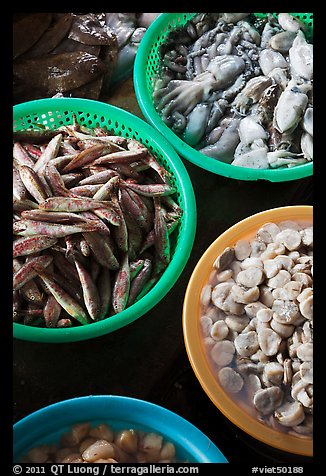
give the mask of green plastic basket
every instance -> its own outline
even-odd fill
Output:
[[[262,179],[274,182],[288,181],[307,177],[313,175],[313,162],[289,168],[269,169],[252,169],[231,165],[204,155],[186,143],[166,125],[155,108],[152,98],[152,80],[158,69],[160,60],[159,47],[164,44],[169,33],[187,23],[196,13],[163,13],[150,25],[143,38],[138,49],[134,65],[134,84],[137,101],[147,121],[163,134],[181,156],[194,164],[206,170],[226,177],[243,180],[255,180]],[[307,39],[311,42],[313,30],[313,13],[290,13],[302,21],[306,26]],[[267,13],[253,13],[258,17],[264,17]]]
[[[42,99],[23,103],[13,107],[13,131],[32,128],[34,124],[40,124],[50,129],[73,123],[73,114],[75,114],[79,123],[89,127],[107,127],[110,133],[129,138],[133,138],[143,143],[152,153],[156,158],[172,175],[172,183],[177,190],[177,195],[176,199],[183,211],[179,226],[171,236],[171,261],[160,279],[152,289],[141,299],[123,311],[106,319],[83,326],[55,329],[32,327],[17,323],[13,323],[13,334],[15,338],[37,342],[53,342],[57,343],[79,341],[97,337],[109,333],[125,326],[143,315],[156,305],[168,292],[176,282],[188,261],[195,237],[196,227],[196,205],[193,187],[185,167],[178,155],[165,138],[149,124],[128,112],[114,106],[98,101],[73,98],[60,98],[56,99]]]

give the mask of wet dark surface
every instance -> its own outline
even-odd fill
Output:
[[[198,427],[219,447],[229,462],[252,464],[288,464],[297,466],[301,463],[312,462],[309,458],[284,453],[262,444],[247,435],[227,420],[204,393],[189,363],[184,345],[181,320],[184,295],[191,273],[202,254],[218,235],[237,222],[255,213],[271,208],[292,205],[313,205],[313,186],[311,178],[284,183],[254,182],[245,182],[219,177],[184,161],[194,187],[198,212],[196,237],[190,258],[181,276],[172,289],[155,308],[128,326],[108,335],[87,341],[68,344],[43,344],[14,340],[13,353],[13,388],[14,422],[36,410],[58,401],[78,396],[101,394],[123,395],[147,400],[165,407],[177,413]],[[132,92],[132,86],[130,80],[109,101],[141,116]]]

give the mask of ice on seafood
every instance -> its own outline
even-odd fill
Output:
[[[291,167],[305,163],[313,159],[312,117],[313,113],[313,47],[304,24],[288,13],[273,14],[267,13],[263,19],[249,13],[201,13],[195,15],[183,27],[179,26],[170,32],[161,48],[161,60],[158,71],[153,79],[153,98],[155,106],[165,123],[187,143],[205,155],[240,167],[261,168]]]

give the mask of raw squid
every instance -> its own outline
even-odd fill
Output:
[[[188,144],[205,155],[241,167],[261,168],[292,167],[313,160],[313,134],[312,130],[313,104],[313,45],[305,27],[300,20],[287,13],[274,14],[268,13],[261,19],[250,13],[198,13],[183,26],[179,26],[170,32],[165,43],[161,47],[161,59],[158,71],[153,79],[153,98],[155,106],[165,123]]]

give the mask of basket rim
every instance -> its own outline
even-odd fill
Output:
[[[156,431],[177,444],[179,451],[190,453],[199,462],[212,462],[229,463],[223,453],[207,435],[195,425],[179,414],[165,407],[150,401],[128,396],[106,394],[108,395],[84,395],[58,401],[36,410],[22,418],[13,425],[14,437],[14,455],[15,459],[19,457],[33,435],[47,432],[47,428],[44,429],[44,421],[47,420],[45,425],[56,426],[57,416],[60,420],[67,419],[70,425],[82,420],[80,415],[87,415],[88,421],[95,422],[99,421],[111,424],[113,429],[120,429],[121,421],[125,426],[125,421],[147,431]],[[33,424],[33,433],[27,428]],[[80,416],[76,420],[76,411]]]
[[[58,329],[53,329],[32,327],[17,323],[13,323],[13,336],[19,339],[37,342],[59,343],[86,340],[108,334],[129,324],[145,314],[161,301],[165,295],[169,292],[180,276],[190,256],[195,237],[197,221],[197,212],[195,196],[192,184],[186,168],[181,159],[171,145],[160,132],[156,130],[144,120],[121,108],[99,101],[80,98],[45,98],[18,104],[13,107],[13,119],[32,113],[38,113],[46,108],[48,113],[51,109],[59,110],[66,109],[75,110],[92,109],[98,113],[100,109],[104,110],[111,120],[118,117],[122,120],[133,123],[133,127],[140,131],[156,145],[167,161],[177,182],[178,191],[182,196],[184,204],[181,233],[171,261],[162,276],[149,292],[138,301],[118,314],[109,317],[100,321],[83,326]]]
[[[282,433],[273,428],[263,424],[248,412],[229,394],[223,388],[218,380],[207,355],[200,329],[200,294],[203,287],[207,282],[216,257],[227,246],[233,246],[237,240],[251,238],[262,224],[270,222],[278,223],[287,220],[306,223],[309,227],[313,225],[314,209],[312,205],[287,205],[279,207],[271,208],[260,211],[244,218],[232,225],[214,239],[206,248],[195,265],[187,285],[184,299],[182,315],[183,337],[189,362],[197,379],[207,396],[215,406],[230,422],[255,439],[274,448],[291,453],[311,457],[313,452],[313,441],[300,438],[290,434]]]
[[[232,165],[204,155],[187,144],[168,127],[161,118],[154,106],[147,87],[146,73],[149,54],[158,37],[160,32],[174,21],[177,16],[184,15],[181,13],[161,13],[148,28],[143,37],[138,49],[135,60],[133,77],[134,81],[135,94],[140,108],[147,121],[165,136],[180,155],[185,159],[203,169],[228,178],[243,180],[264,180],[275,182],[289,181],[311,176],[313,173],[313,161],[308,163],[285,169],[253,169]]]

